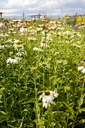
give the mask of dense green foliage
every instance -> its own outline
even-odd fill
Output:
[[[60,21],[56,19],[46,19],[42,20],[26,20],[24,27],[19,26],[16,20],[2,20],[3,25],[1,26],[0,35],[0,128],[76,128],[80,127],[81,128],[85,128],[85,74],[84,70],[78,70],[79,65],[85,67],[85,24],[77,26],[79,27],[78,32],[71,26],[64,24],[62,25]],[[50,107],[46,109],[42,107],[42,102],[40,96],[46,89],[53,90],[57,90],[58,96],[53,102]],[[23,31],[20,31],[20,28],[23,28]]]

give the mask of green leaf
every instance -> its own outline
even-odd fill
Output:
[[[15,128],[17,127],[13,125],[9,125],[9,124],[7,125],[11,128]]]
[[[21,122],[19,128],[22,128],[23,122]]]
[[[0,123],[1,123],[6,120],[6,113],[4,111],[0,111]]]
[[[53,122],[51,124],[52,128],[53,127],[57,124]]]
[[[0,103],[3,103],[3,101],[0,101]]]
[[[0,97],[0,101],[2,97],[2,96],[1,94]]]
[[[26,57],[27,55],[27,51],[25,49],[24,53]]]
[[[81,119],[78,124],[82,124],[85,123],[85,119]]]
[[[6,115],[6,113],[4,111],[0,111],[1,114]]]
[[[85,112],[85,108],[81,108],[79,111],[81,114],[81,112]]]

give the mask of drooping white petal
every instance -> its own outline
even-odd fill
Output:
[[[85,68],[80,72],[85,73]]]
[[[53,102],[54,98],[58,96],[58,93],[55,91],[50,91],[48,90],[44,92],[40,97],[41,100],[42,98],[42,106],[46,108],[50,107],[50,106]]]
[[[81,70],[84,69],[84,66],[79,66],[78,69],[79,72]]]
[[[6,61],[6,63],[10,63],[17,64],[18,62],[18,58],[17,57],[13,58],[11,58],[9,57]]]
[[[53,95],[54,97],[58,97],[58,95],[57,91],[53,91]]]

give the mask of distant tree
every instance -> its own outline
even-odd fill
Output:
[[[85,16],[83,16],[83,21],[85,24]]]
[[[76,23],[76,16],[74,15],[75,16],[70,16],[67,22],[68,25],[70,25],[74,26]]]
[[[77,16],[76,20],[76,24],[78,24],[82,23],[82,16]]]
[[[71,16],[67,15],[65,15],[63,19],[64,24],[66,24],[74,26],[76,23],[76,15]]]

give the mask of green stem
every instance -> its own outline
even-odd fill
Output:
[[[51,107],[49,107],[48,110],[48,119],[47,128],[52,128],[51,124],[52,120],[52,114]]]
[[[7,109],[6,96],[4,95],[7,95],[3,93],[3,98],[5,111],[6,112],[6,116],[7,128],[8,128],[8,116]]]
[[[43,89],[44,87],[44,78],[45,72],[43,67],[43,69]]]
[[[68,112],[67,112],[67,119],[66,122],[67,124],[66,124],[66,128],[68,128],[68,120],[69,120],[69,110],[68,110]],[[67,95],[67,104],[69,106],[69,95],[68,95],[68,90],[66,95]],[[70,109],[68,108],[68,109]]]

